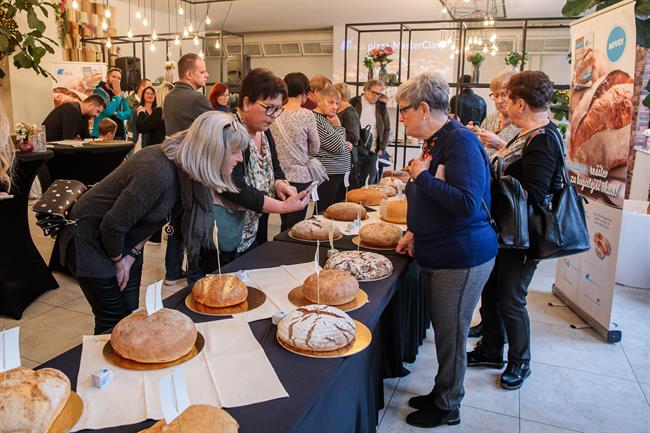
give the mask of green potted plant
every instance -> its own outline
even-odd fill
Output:
[[[475,53],[467,55],[467,61],[471,63],[473,67],[472,74],[472,81],[478,84],[479,80],[480,65],[485,61],[485,56],[479,52],[475,52]]]
[[[524,52],[520,53],[516,51],[511,51],[505,58],[505,64],[511,66],[515,70],[519,69],[519,66],[521,63],[522,69],[524,64],[528,61],[528,53]]]

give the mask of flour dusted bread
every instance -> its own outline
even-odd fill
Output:
[[[395,189],[396,190],[400,189],[404,189],[405,185],[405,182],[396,177],[385,177],[380,180],[379,185],[383,186],[387,186]]]
[[[387,195],[379,189],[369,188],[360,188],[348,191],[346,197],[348,201],[364,205],[373,206],[379,205],[382,200],[387,198]]]
[[[339,202],[341,203],[336,203],[328,207],[324,214],[325,217],[339,221],[354,221],[358,214],[361,220],[367,219],[367,213],[365,208],[361,204],[350,202]]]
[[[311,274],[303,283],[302,291],[305,298],[311,302],[329,305],[340,305],[350,302],[355,299],[359,290],[359,286],[357,280],[349,273],[345,271],[336,269],[326,269],[316,273]]]
[[[162,419],[149,428],[140,431],[139,433],[237,433],[239,430],[239,425],[235,419],[227,412],[220,408],[212,406],[200,404],[190,406],[168,425]]]
[[[403,170],[384,170],[382,176],[384,178],[393,178],[398,179],[405,183],[409,180],[410,176],[409,172],[405,169]]]
[[[407,206],[407,202],[406,198],[401,200],[383,200],[380,204],[380,218],[385,221],[393,223],[402,224],[406,224]]]
[[[378,190],[382,192],[388,197],[392,197],[396,195],[398,191],[394,187],[386,185],[374,184],[376,185],[369,185],[368,189],[373,189]]]
[[[162,363],[174,361],[184,356],[190,352],[195,342],[197,335],[196,327],[190,318],[179,311],[164,308],[149,316],[145,310],[139,310],[124,318],[114,327],[111,336],[111,346],[116,353],[124,358],[143,363]]]
[[[50,368],[46,368],[36,371],[25,368],[19,367],[4,373],[0,373],[0,433],[44,433],[48,431],[52,423],[61,412],[69,399],[71,391],[70,381],[61,371]]]
[[[310,219],[308,220],[304,220],[298,223],[293,226],[290,233],[296,238],[308,240],[328,240],[330,222],[326,222],[315,219]],[[339,227],[333,226],[334,238],[340,237],[341,233]]]
[[[380,222],[363,225],[359,231],[359,235],[362,242],[363,243],[369,246],[373,246],[385,248],[396,246],[401,236],[401,229],[394,224],[381,222]]]
[[[390,260],[384,256],[373,252],[350,250],[352,251],[343,251],[336,254],[328,259],[324,267],[326,270],[331,269],[337,269],[343,271],[348,272],[358,280],[370,280],[382,278],[391,274],[393,270],[393,266]]]
[[[277,335],[282,342],[290,347],[298,349],[321,352],[340,349],[352,343],[356,335],[356,326],[353,320],[344,312],[334,307],[323,305],[310,305],[296,309],[287,314],[278,324]]]
[[[238,278],[231,275],[222,274],[220,275],[211,274],[207,275],[196,282],[192,289],[192,296],[195,301],[210,307],[226,307],[236,305],[245,301],[248,295],[248,290],[246,285]]]

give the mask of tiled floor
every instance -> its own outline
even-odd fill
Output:
[[[650,433],[650,291],[617,287],[614,305],[613,320],[623,331],[622,343],[607,344],[591,329],[571,329],[569,324],[582,323],[581,319],[566,307],[550,307],[548,302],[561,303],[550,291],[554,276],[554,262],[545,262],[539,268],[531,285],[528,301],[532,332],[532,375],[519,391],[505,391],[498,387],[499,371],[483,369],[468,369],[465,381],[466,394],[461,409],[462,422],[459,426],[437,428],[435,432],[502,433],[565,433],[569,432]],[[28,308],[19,322],[0,315],[0,329],[21,324],[21,350],[23,366],[33,367],[80,343],[82,335],[92,333],[93,321],[89,307],[75,280],[57,272],[55,276],[61,287],[42,296]],[[416,362],[406,366],[413,372],[404,378],[385,380],[384,392],[387,406],[380,414],[379,433],[419,432],[424,430],[410,427],[402,421],[410,411],[407,402],[410,396],[430,392],[437,365],[433,335],[429,333]],[[148,245],[145,251],[145,265],[142,285],[145,286],[164,277],[164,245]],[[43,237],[32,221],[32,234],[43,257],[48,261],[54,241]],[[279,232],[279,218],[271,217],[270,235]],[[164,287],[164,296],[168,296],[183,286]]]

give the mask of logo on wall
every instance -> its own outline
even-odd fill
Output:
[[[621,26],[617,26],[612,29],[609,35],[607,42],[606,50],[609,61],[613,63],[619,60],[623,54],[625,50],[626,42],[626,35],[624,30]]]

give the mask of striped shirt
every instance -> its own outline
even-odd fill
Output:
[[[324,167],[328,175],[343,174],[351,169],[351,156],[346,144],[346,130],[343,126],[334,127],[326,117],[320,113],[314,112],[318,133],[320,140],[320,148],[317,157]]]

